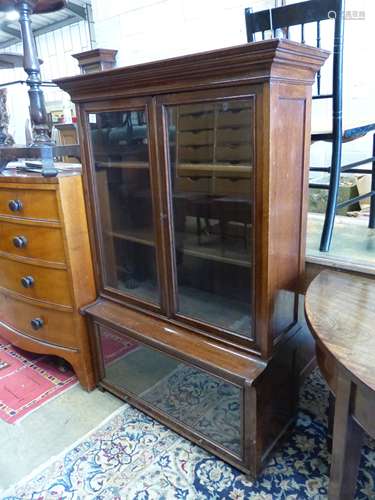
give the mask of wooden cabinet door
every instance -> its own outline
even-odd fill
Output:
[[[154,147],[150,129],[151,114],[149,110],[149,100],[132,99],[112,102],[96,103],[85,106],[84,120],[89,140],[87,155],[89,159],[92,195],[94,202],[94,221],[96,241],[99,252],[101,286],[104,291],[113,294],[127,302],[158,310],[162,307],[163,301],[159,278],[160,274],[158,246],[160,218],[159,214],[156,163],[154,159]]]
[[[168,199],[166,204],[169,220],[167,231],[171,249],[170,280],[173,284],[172,307],[174,317],[206,331],[233,336],[240,336],[248,340],[253,338],[253,271],[254,157],[255,95],[250,90],[248,94],[232,89],[220,89],[164,96],[157,99],[158,131],[162,127],[165,146],[159,148],[160,164],[164,166],[164,189]]]

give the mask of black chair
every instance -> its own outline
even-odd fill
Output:
[[[316,88],[317,92],[312,99],[332,99],[332,130],[326,133],[312,134],[312,142],[319,141],[324,141],[332,143],[332,150],[331,163],[329,167],[310,167],[310,171],[321,172],[326,172],[330,174],[329,184],[310,183],[310,188],[321,189],[328,189],[328,198],[324,223],[320,246],[320,251],[329,251],[337,209],[347,206],[366,198],[370,197],[370,205],[369,228],[375,228],[375,133],[373,137],[373,146],[372,157],[343,166],[341,165],[342,147],[343,142],[348,142],[364,136],[371,131],[375,130],[375,123],[343,131],[342,116],[343,60],[345,0],[312,0],[253,13],[251,8],[245,9],[245,17],[248,43],[256,41],[256,34],[259,33],[262,39],[266,39],[266,33],[270,31],[273,38],[290,37],[290,26],[300,26],[300,42],[305,44],[305,25],[309,23],[316,23],[316,46],[321,48],[321,22],[330,19],[335,23],[333,49],[333,71],[332,94],[321,94],[321,73],[317,74]],[[372,174],[371,192],[338,203],[338,198],[340,183],[340,175],[344,173]],[[372,169],[358,169],[361,165],[372,163]]]

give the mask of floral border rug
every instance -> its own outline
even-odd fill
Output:
[[[326,499],[329,469],[329,455],[326,445],[327,417],[327,389],[318,371],[315,371],[306,382],[301,392],[299,413],[294,431],[272,456],[262,475],[253,483],[237,470],[184,439],[146,415],[126,404],[108,421],[65,453],[30,477],[17,484],[0,497],[4,500],[26,499],[31,500],[63,499],[68,500],[168,500],[172,499],[191,500],[224,500]],[[375,499],[375,443],[368,439],[363,448],[356,498],[360,500]]]

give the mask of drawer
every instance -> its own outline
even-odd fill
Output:
[[[55,190],[41,190],[13,188],[13,189],[0,187],[0,215],[13,215],[18,217],[38,219],[54,220],[55,221],[59,220],[59,216],[56,192]]]
[[[196,163],[211,163],[213,159],[213,147],[208,145],[196,147],[187,146],[183,146],[179,147],[178,154],[178,160],[182,163],[186,162],[187,163],[191,162]]]
[[[72,303],[70,292],[68,275],[67,271],[60,269],[52,269],[14,261],[0,257],[0,286],[16,292],[31,298],[50,302],[62,305],[71,305]]]
[[[249,133],[251,131],[252,113],[249,108],[245,109],[228,109],[227,111],[223,111],[218,114],[217,123],[217,128],[234,127],[245,127]]]
[[[214,135],[213,130],[204,130],[196,132],[182,132],[180,133],[178,142],[180,146],[190,146],[205,145],[209,145],[213,144],[214,140]]]
[[[252,162],[252,153],[251,149],[248,144],[238,145],[233,144],[231,145],[221,146],[217,146],[216,151],[216,160],[219,162],[232,163],[230,162],[240,163],[246,165],[250,165]]]
[[[178,123],[179,131],[192,131],[196,132],[205,129],[213,129],[214,125],[214,113],[211,111],[206,112],[208,113],[202,112],[190,114],[181,114],[179,118]]]
[[[246,196],[250,198],[251,194],[251,190],[252,188],[250,179],[240,179],[232,180],[219,178],[215,180],[214,186],[214,190],[212,194],[216,196],[219,195],[241,195]]]
[[[77,343],[75,337],[73,313],[58,311],[33,305],[13,298],[1,292],[0,297],[0,320],[19,331],[34,338],[61,346],[75,348]],[[34,327],[32,326],[33,321]]]
[[[210,193],[210,179],[204,178],[193,178],[178,176],[175,181],[175,193]]]
[[[9,253],[15,255],[31,258],[63,263],[65,261],[62,231],[58,228],[46,226],[34,226],[9,222],[0,221],[0,251]],[[16,242],[15,238],[23,238],[24,245],[19,247],[15,245]],[[20,243],[20,239],[16,241]]]

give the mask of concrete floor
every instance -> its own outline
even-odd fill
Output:
[[[78,385],[67,391],[38,409],[18,423],[13,425],[0,421],[0,499],[2,491],[29,474],[39,466],[61,452],[96,427],[123,404],[121,400],[107,393],[103,393],[98,390],[88,393]]]
[[[357,217],[337,216],[336,218],[331,247],[329,252],[320,252],[319,247],[324,218],[322,214],[309,213],[308,219],[307,240],[307,261],[330,266],[351,270],[355,270],[371,274],[375,274],[375,229],[368,229],[368,217]]]

